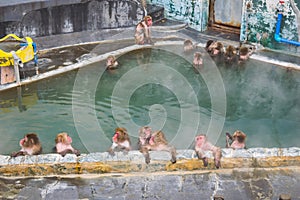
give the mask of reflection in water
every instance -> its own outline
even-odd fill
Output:
[[[195,73],[191,64],[187,61],[172,53],[161,50],[149,49],[144,51],[133,51],[118,58],[121,67],[113,73],[106,71],[99,77],[96,71],[105,66],[105,63],[97,63],[80,70],[81,78],[76,77],[77,71],[58,76],[22,87],[0,93],[0,154],[8,154],[19,148],[18,141],[26,132],[35,132],[39,134],[45,153],[51,152],[56,134],[63,131],[67,132],[73,137],[73,146],[83,153],[88,151],[87,144],[82,143],[82,130],[100,134],[88,139],[97,145],[93,147],[93,151],[104,151],[108,149],[113,132],[116,126],[143,126],[147,124],[152,124],[154,130],[158,127],[163,129],[170,142],[181,126],[188,137],[189,132],[206,132],[212,115],[211,102],[211,96],[202,75],[210,68],[208,62],[204,62],[204,70],[199,74]],[[222,134],[218,141],[218,145],[225,147],[225,132],[234,132],[237,128],[248,134],[247,147],[282,147],[299,146],[300,140],[296,136],[300,129],[299,116],[300,112],[299,95],[300,72],[295,70],[288,71],[282,68],[257,61],[251,60],[241,67],[234,67],[219,65],[219,69],[225,86],[227,103],[226,119]],[[74,120],[74,104],[82,109],[81,117],[79,121]],[[90,126],[85,120],[96,114],[96,122],[101,128]],[[134,148],[138,130],[130,132]],[[200,114],[199,127],[194,131],[195,116]],[[80,81],[81,89],[74,89],[75,80]],[[184,97],[176,93],[178,89],[183,90]],[[75,124],[80,125],[81,131],[79,134]],[[143,80],[149,80],[143,84],[134,84]],[[93,101],[78,101],[84,97]],[[190,83],[190,89],[181,86]],[[168,67],[172,67],[176,71],[171,73]],[[125,93],[120,95],[113,93],[122,91]],[[95,91],[90,88],[96,84]],[[125,99],[121,96],[128,96],[131,98]],[[191,142],[194,138],[185,138]],[[184,79],[180,79],[180,73]],[[196,95],[196,104],[194,101]]]

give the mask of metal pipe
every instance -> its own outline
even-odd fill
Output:
[[[280,42],[294,45],[299,46],[300,46],[300,42],[289,40],[282,38],[280,36],[281,21],[282,19],[282,13],[278,13],[278,16],[276,25],[276,29],[275,33],[274,38],[277,42]]]
[[[19,70],[19,67],[23,67],[23,64],[20,58],[17,56],[15,51],[10,52],[12,53],[14,60],[14,68],[16,80],[16,83],[19,85],[21,85]]]

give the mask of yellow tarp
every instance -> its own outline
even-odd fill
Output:
[[[0,42],[6,42],[4,41],[10,37],[11,37],[18,41],[20,41],[20,43],[22,43],[26,44],[16,51],[16,55],[20,58],[23,63],[25,63],[33,59],[34,59],[34,51],[33,42],[31,38],[30,37],[26,37],[22,39],[17,36],[14,34],[10,34],[0,39]],[[14,60],[11,52],[6,52],[0,49],[0,67],[5,67],[14,65]]]

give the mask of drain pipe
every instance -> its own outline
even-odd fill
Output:
[[[299,46],[300,46],[300,42],[289,40],[282,38],[280,36],[281,21],[283,16],[283,5],[284,1],[281,0],[279,1],[280,5],[278,8],[278,16],[276,25],[276,29],[275,33],[274,38],[277,42],[280,42],[294,45]]]

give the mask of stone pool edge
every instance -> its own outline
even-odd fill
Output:
[[[251,148],[244,150],[236,150],[225,148],[222,149],[223,156],[221,160],[222,165],[220,169],[216,169],[213,162],[212,154],[208,154],[209,159],[209,163],[208,167],[204,167],[202,161],[198,160],[194,151],[190,149],[184,150],[177,150],[177,163],[173,164],[170,161],[170,156],[168,152],[150,152],[151,162],[147,165],[144,161],[144,157],[140,152],[135,150],[126,154],[117,151],[115,156],[111,156],[106,152],[98,152],[86,154],[79,156],[68,154],[64,157],[58,154],[45,154],[33,156],[23,156],[15,158],[5,155],[0,155],[0,176],[7,177],[14,177],[19,176],[23,177],[46,176],[78,175],[97,174],[129,173],[142,172],[166,172],[185,171],[204,170],[215,171],[224,169],[263,168],[269,169],[281,167],[300,167],[300,148],[296,147],[288,148]]]

